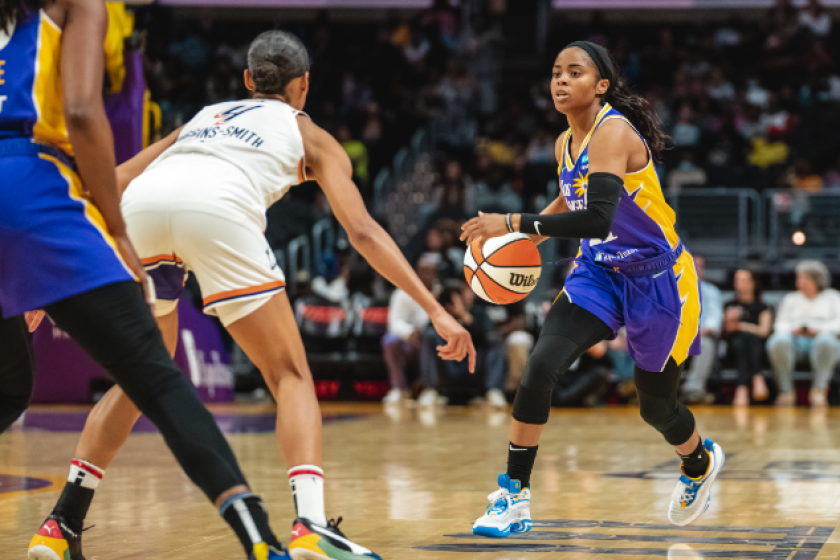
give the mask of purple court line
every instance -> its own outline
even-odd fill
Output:
[[[24,416],[23,426],[14,426],[11,431],[79,432],[83,429],[87,416],[86,412],[55,413],[45,412],[30,412]],[[230,434],[273,432],[275,428],[276,416],[272,414],[213,414],[216,421],[223,433]],[[142,416],[133,429],[133,433],[156,433],[157,429],[148,418]],[[323,419],[324,424],[353,420],[363,416],[354,414],[324,414]]]

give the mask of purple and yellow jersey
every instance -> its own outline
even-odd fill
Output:
[[[611,231],[607,239],[583,239],[579,258],[608,265],[630,263],[647,259],[667,253],[677,248],[681,240],[674,229],[675,213],[665,201],[652,159],[641,171],[625,174],[624,187]],[[584,139],[576,162],[572,161],[570,151],[570,130],[565,133],[562,142],[563,160],[559,168],[561,190],[570,211],[586,209],[589,169],[588,144],[596,129],[603,123],[611,119],[620,119],[632,126],[627,118],[606,103],[599,113],[591,130]]]
[[[64,116],[62,83],[60,77],[62,30],[42,11],[29,13],[23,20],[15,22],[9,30],[0,30],[0,140],[12,138],[31,138],[37,143],[55,146],[69,156],[73,156]]]

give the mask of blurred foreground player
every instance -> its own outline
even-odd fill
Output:
[[[654,166],[665,142],[654,111],[645,100],[622,87],[616,65],[604,47],[580,40],[567,46],[558,54],[552,70],[551,91],[556,109],[567,117],[571,128],[558,138],[555,150],[560,172],[561,194],[542,214],[483,215],[465,223],[463,237],[469,242],[478,237],[486,239],[514,231],[535,235],[536,242],[547,237],[582,238],[577,264],[548,314],[525,371],[514,402],[507,473],[499,476],[499,490],[491,494],[487,513],[474,523],[473,533],[500,538],[531,529],[529,481],[542,431],[549,418],[551,394],[557,380],[588,348],[605,339],[615,338],[621,327],[626,327],[629,354],[635,363],[634,375],[642,418],[664,436],[682,458],[682,475],[669,503],[668,520],[677,525],[685,525],[697,519],[709,506],[712,485],[725,460],[720,445],[699,436],[693,414],[676,399],[685,358],[699,353],[700,290],[694,262],[674,229],[675,213],[665,202]]]
[[[0,329],[0,401],[3,405],[3,429],[13,420],[4,410],[10,394],[24,405],[31,390],[31,344],[20,316],[31,310],[45,308],[51,318],[108,371],[140,410],[156,424],[185,472],[201,488],[239,537],[248,557],[258,560],[289,558],[271,530],[261,502],[251,491],[227,442],[191,386],[169,356],[149,308],[154,302],[153,290],[128,237],[119,206],[112,135],[102,102],[103,46],[107,24],[106,5],[100,0],[0,0],[0,247],[0,305],[3,317]],[[55,509],[30,544],[29,557],[34,560],[81,560],[81,527],[93,493],[88,482],[100,475],[95,468],[78,460]],[[138,283],[146,288],[146,298]]]
[[[285,279],[265,239],[266,209],[294,186],[309,179],[318,181],[354,247],[383,275],[419,303],[446,344],[437,348],[442,358],[460,360],[468,355],[473,370],[476,355],[468,333],[441,307],[419,279],[387,233],[371,218],[353,181],[350,160],[337,141],[302,114],[309,88],[309,59],[304,45],[293,35],[277,30],[258,35],[249,48],[245,83],[254,98],[206,106],[183,128],[118,168],[120,187],[128,186],[121,201],[129,233],[159,295],[156,317],[170,352],[175,352],[178,334],[177,306],[188,270],[193,270],[203,293],[205,314],[217,315],[230,334],[262,372],[278,404],[276,431],[278,445],[288,465],[297,514],[289,550],[293,558],[350,560],[380,557],[347,539],[332,520],[328,522],[324,510],[321,415],[303,345],[286,292]],[[127,438],[140,413],[124,392],[115,386],[90,413],[75,455],[102,474]]]

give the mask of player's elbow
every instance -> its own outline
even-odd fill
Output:
[[[89,127],[95,122],[97,115],[96,107],[92,104],[82,100],[77,101],[66,101],[64,109],[65,119],[68,129],[77,129]]]
[[[375,221],[368,216],[366,219],[355,221],[347,230],[349,242],[356,248],[367,245],[374,241],[376,236],[377,226]]]

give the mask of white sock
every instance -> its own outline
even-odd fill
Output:
[[[68,482],[88,489],[95,490],[104,475],[105,470],[85,461],[74,459],[71,463],[71,468],[68,477]]]
[[[289,479],[294,498],[295,505],[298,517],[307,519],[315,524],[323,526],[327,525],[324,502],[323,477],[323,469],[313,465],[300,465],[288,470]]]

